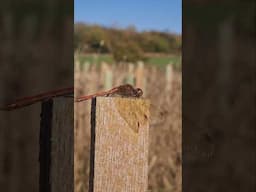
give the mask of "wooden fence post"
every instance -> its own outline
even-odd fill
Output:
[[[112,87],[113,81],[113,74],[112,70],[108,68],[105,72],[104,89],[105,88],[106,89],[110,89]]]
[[[92,100],[91,123],[91,157],[90,172],[89,191],[92,192],[127,192],[133,191],[144,192],[147,190],[148,178],[148,145],[149,123],[149,101],[142,99],[111,97],[98,97]]]
[[[141,61],[139,61],[137,66],[136,73],[136,87],[141,88],[143,91],[143,95],[145,96],[147,95],[146,84],[146,80],[144,67],[144,63]]]
[[[107,63],[103,62],[101,64],[101,77],[100,81],[103,81],[104,87],[104,89],[110,89],[112,87],[113,81],[113,76],[112,67],[110,67]]]
[[[39,184],[40,192],[70,192],[74,191],[74,128],[74,103],[73,99],[69,98],[54,98],[56,99],[49,100],[42,103],[41,119],[40,128],[40,152],[39,156],[40,166],[40,180]]]
[[[173,72],[173,64],[168,64],[166,67],[166,86],[165,88],[167,92],[170,92],[172,90],[173,76],[174,75]]]
[[[144,87],[144,63],[140,61],[139,60],[138,65],[136,71],[136,87],[143,88],[141,89],[145,90]]]
[[[128,69],[128,73],[125,79],[125,83],[126,83],[130,84],[134,86],[134,64],[130,63],[129,62]]]
[[[87,71],[88,72],[90,67],[90,63],[88,62],[84,62],[83,65],[83,74],[84,76],[87,75]]]
[[[81,72],[80,70],[81,68],[80,61],[77,59],[75,59],[74,72],[74,81],[77,82],[80,80],[80,76]]]

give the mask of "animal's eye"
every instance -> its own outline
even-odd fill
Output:
[[[138,95],[140,95],[140,97],[143,93],[144,92],[140,89],[136,90],[138,91]]]

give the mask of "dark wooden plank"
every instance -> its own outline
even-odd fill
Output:
[[[52,121],[52,115],[53,101],[51,98],[50,100],[42,102],[41,116],[40,127],[40,144],[39,159],[40,165],[39,186],[39,191],[42,192],[51,192],[50,176],[50,172],[51,156],[50,157],[51,151],[51,144],[50,139],[51,141]]]
[[[42,103],[41,121],[40,132],[40,154],[39,158],[40,162],[40,192],[70,192],[74,191],[74,128],[74,102],[72,98],[55,98],[55,99],[46,101]]]
[[[51,178],[50,176],[51,182],[51,192],[74,192],[74,102],[73,98],[55,98],[54,101],[52,125],[52,133],[51,144],[52,148],[51,153],[51,168],[50,172]]]

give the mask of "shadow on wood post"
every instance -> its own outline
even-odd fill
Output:
[[[51,98],[50,100],[43,102],[42,103],[40,127],[40,132],[39,149],[40,147],[39,156],[40,167],[39,184],[39,192],[46,192],[50,191],[51,186],[50,185],[50,166],[51,156],[50,158],[51,150],[51,144],[50,139],[51,141],[52,123],[52,113],[53,101]]]
[[[74,102],[72,98],[57,98],[42,102],[41,118],[40,129],[40,150],[39,154],[40,168],[40,178],[39,184],[40,192],[70,192],[74,191]]]

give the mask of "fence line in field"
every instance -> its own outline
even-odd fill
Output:
[[[148,69],[153,67],[153,74],[157,67],[152,66],[148,67],[147,65],[142,62],[138,62],[137,64],[129,63],[127,65],[123,66],[123,70],[125,74],[114,74],[115,69],[119,66],[112,65],[105,62],[102,62],[100,66],[100,75],[97,80],[101,87],[105,89],[109,89],[115,85],[118,85],[126,83],[142,88],[144,92],[144,96],[147,95],[147,85],[148,83],[147,78],[150,78],[152,74]],[[75,62],[75,80],[77,88],[84,87],[83,85],[86,81],[88,72],[93,68],[96,68],[96,66],[88,62],[81,63],[78,59]],[[172,89],[173,79],[174,74],[173,64],[171,63],[165,66],[165,87],[164,91],[171,93]]]

